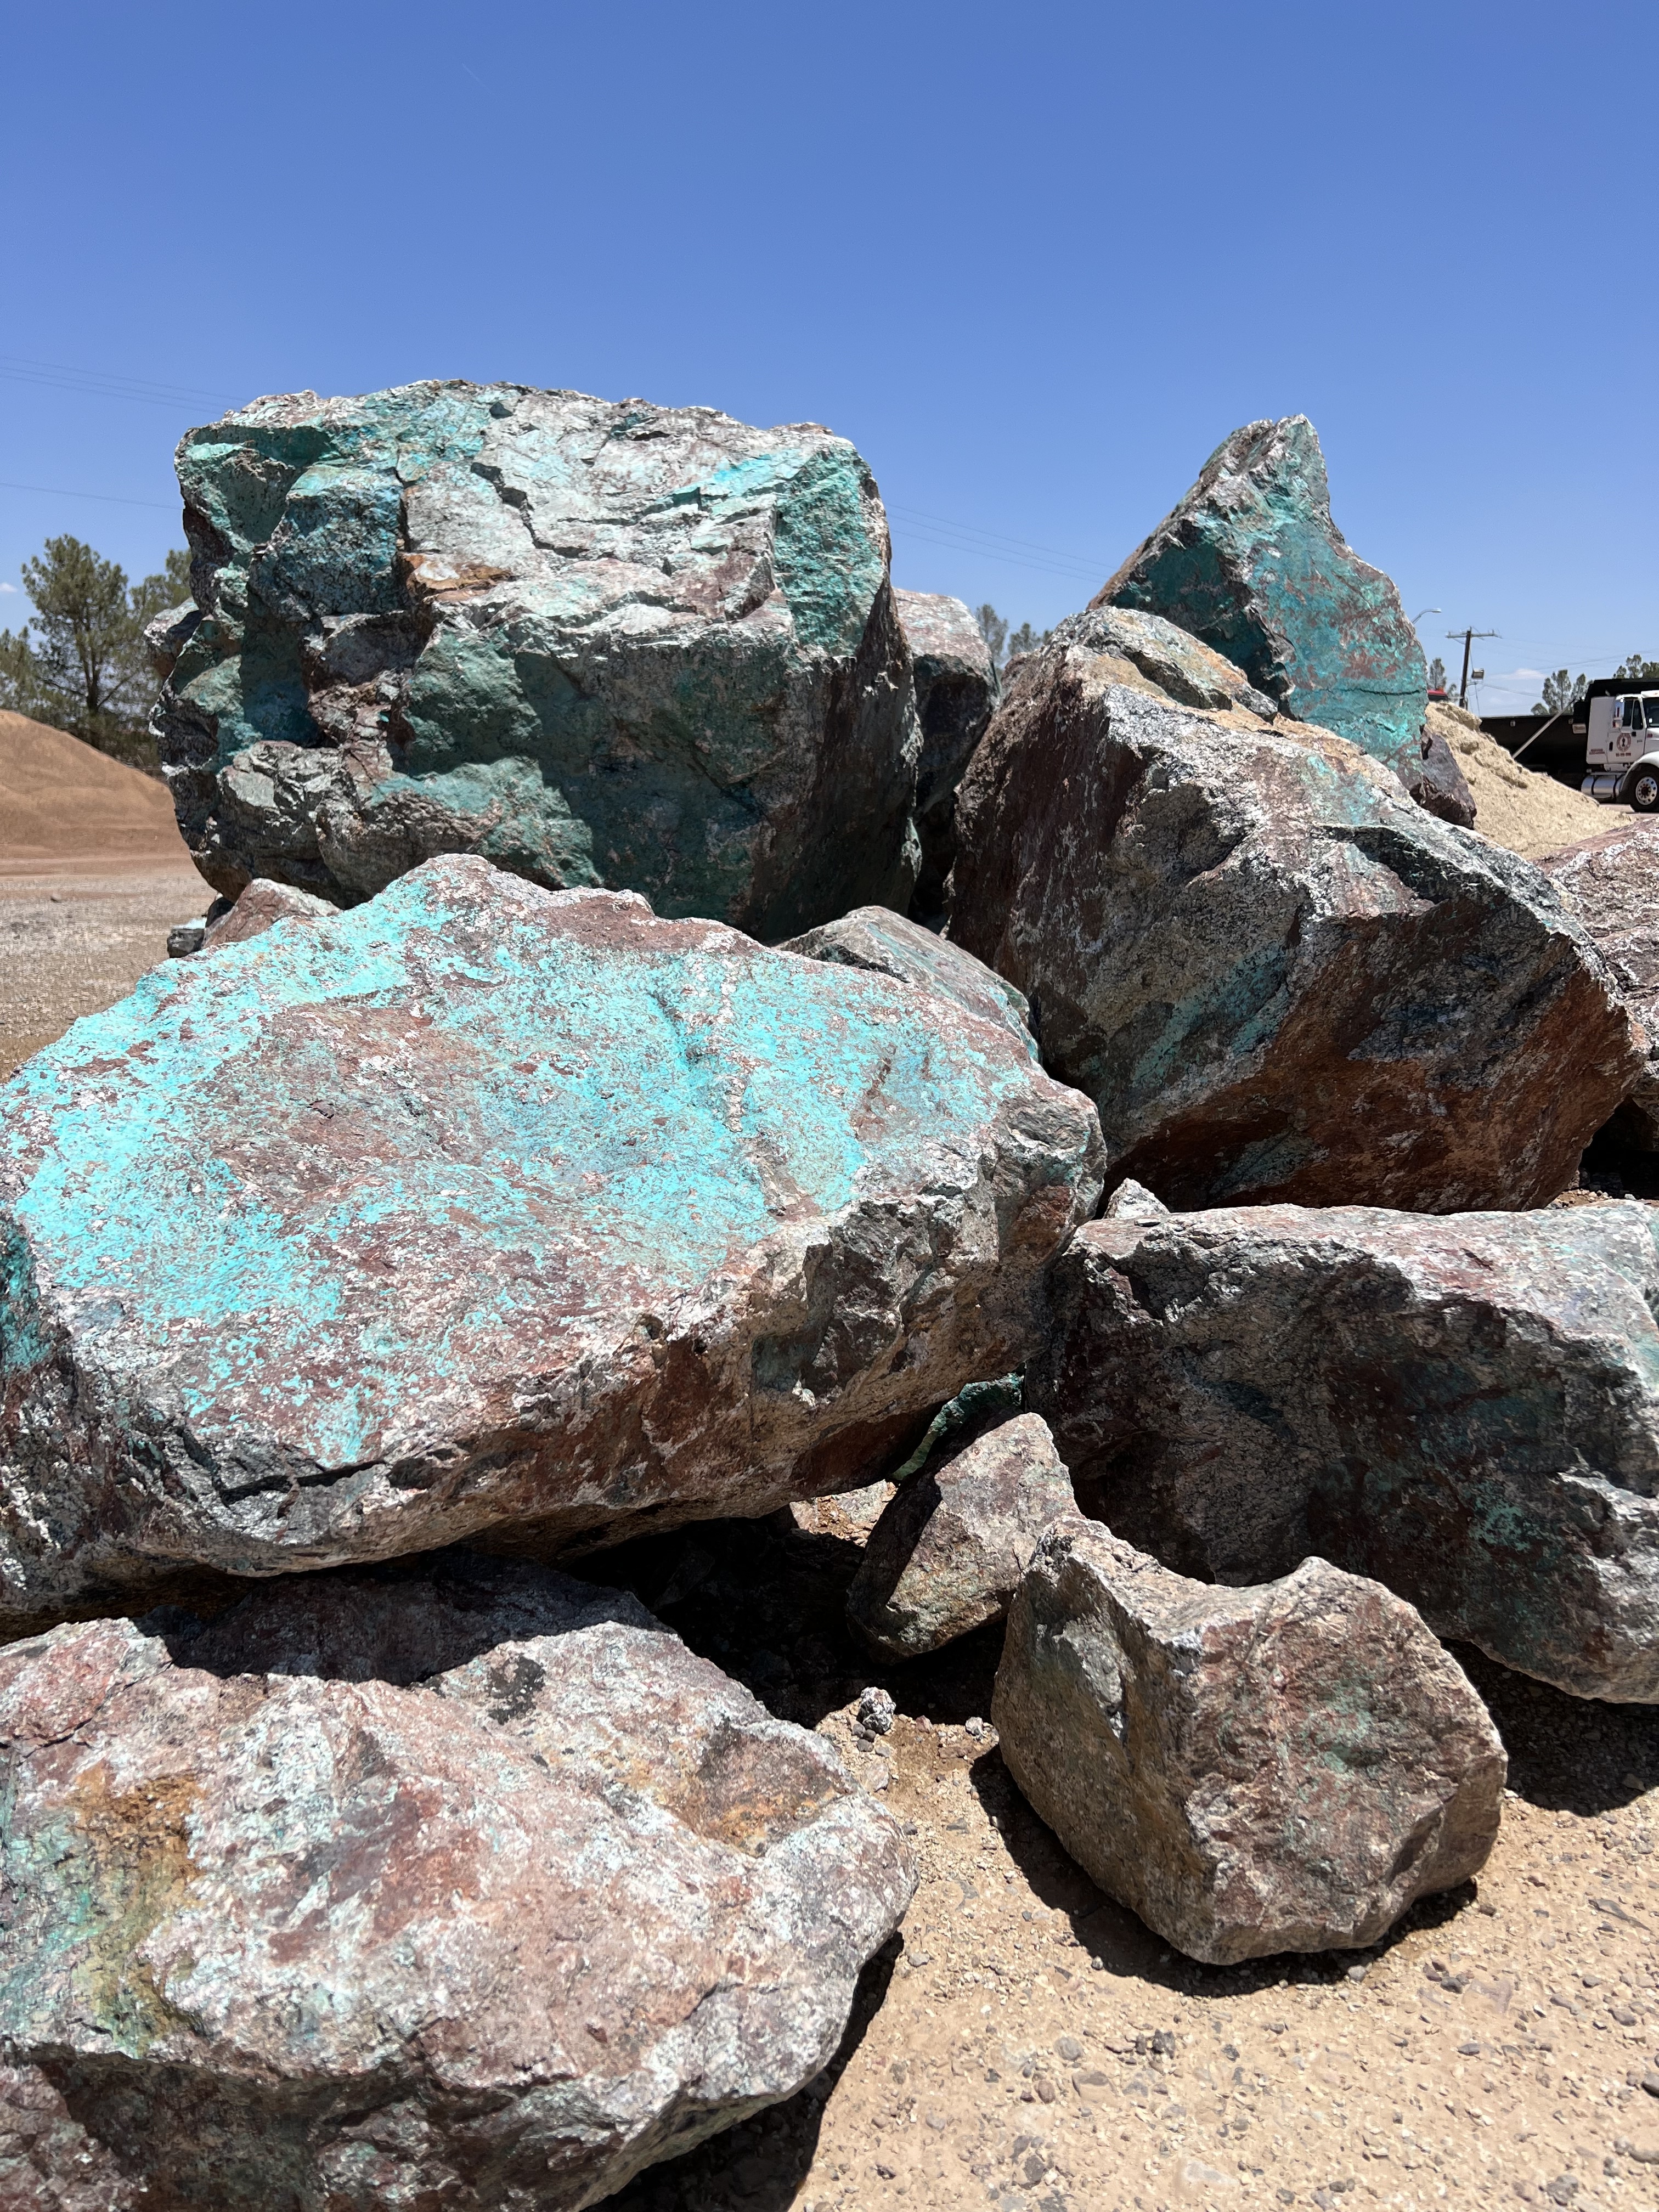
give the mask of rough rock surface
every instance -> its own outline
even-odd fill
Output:
[[[1091,605],[1136,608],[1165,616],[1234,662],[1290,716],[1334,730],[1400,774],[1409,787],[1420,780],[1427,684],[1423,652],[1391,580],[1353,554],[1332,520],[1326,468],[1316,431],[1305,416],[1245,424],[1217,447],[1190,490],[1103,588]]]
[[[1174,1568],[1231,1583],[1267,1580],[1312,1552],[1380,1580],[1416,1605],[1439,1634],[1470,1640],[1500,1662],[1583,1698],[1659,1701],[1659,1217],[1638,1203],[1437,1218],[1352,1206],[1316,1211],[1290,1206],[1168,1215],[1141,1203],[1083,1228],[1055,1270],[1054,1335],[1026,1378],[1028,1401],[1048,1418],[1085,1508]]]
[[[850,444],[811,424],[755,430],[709,409],[672,409],[513,386],[431,381],[350,399],[302,394],[264,399],[185,438],[177,456],[201,623],[167,626],[152,644],[162,661],[177,650],[155,722],[184,835],[205,878],[227,896],[262,874],[349,904],[436,853],[473,850],[549,886],[636,888],[670,915],[706,915],[773,939],[873,900],[906,905],[919,857],[911,813],[919,739],[909,659],[892,602],[886,522],[871,474]]]
[[[954,857],[953,814],[957,787],[988,720],[998,694],[998,672],[982,634],[966,604],[949,596],[895,590],[894,596],[900,623],[911,654],[921,739],[915,807],[922,861],[912,905],[916,913],[933,917],[944,910],[945,882]]]
[[[1650,1149],[1659,1147],[1659,822],[1632,814],[1598,835],[1540,859],[1539,865],[1607,961],[1627,1006],[1647,1035],[1646,1067],[1626,1102],[1640,1117],[1639,1131]]]
[[[1101,1190],[1099,1127],[1088,1101],[1044,1077],[1012,1034],[887,976],[769,951],[717,924],[659,921],[634,894],[544,891],[469,855],[428,862],[365,908],[155,971],[124,1004],[79,1024],[12,1079],[1,1121],[0,1624],[148,1587],[169,1562],[258,1575],[406,1553],[489,1530],[528,1542],[775,1506],[872,1480],[965,1382],[1018,1365],[1035,1346],[1047,1267]]]
[[[339,911],[332,903],[281,883],[257,878],[225,911],[209,920],[205,929],[203,949],[210,950],[249,940],[283,921],[315,922]]]
[[[1059,1516],[1074,1511],[1073,1488],[1044,1420],[1026,1413],[1003,1422],[928,1462],[895,1494],[872,1531],[848,1597],[848,1619],[871,1647],[898,1659],[928,1652],[1003,1615],[1042,1534]]]
[[[1172,1573],[1104,1529],[1073,1515],[1047,1533],[1014,1601],[992,1711],[1004,1759],[1036,1810],[1097,1881],[1182,1951],[1210,1962],[1375,1943],[1417,1897],[1456,1887],[1481,1867],[1498,1834],[1507,1762],[1497,1733],[1474,1688],[1410,1607],[1380,1586],[1310,1558],[1283,1580],[1249,1589],[1218,1589]]]
[[[1640,1050],[1607,968],[1538,871],[1407,802],[1391,774],[1343,740],[1305,725],[1289,737],[1243,709],[1178,707],[1121,658],[1060,637],[1017,666],[959,792],[951,935],[1027,994],[1047,1067],[1096,1098],[1115,1164],[1177,1206],[1279,1196],[1321,1203],[1355,1199],[1433,1211],[1541,1203],[1572,1182],[1583,1149],[1640,1072]]]
[[[1023,993],[960,946],[888,908],[869,906],[787,942],[778,949],[885,975],[898,981],[921,985],[952,1000],[965,1012],[1006,1029],[1034,1060],[1037,1054],[1030,1024],[1030,1008]]]
[[[628,1597],[536,1569],[450,1558],[427,1580],[306,1579],[261,1591],[204,1628],[181,1616],[85,1622],[0,1653],[0,1724],[9,1747],[5,1946],[0,1961],[0,2132],[32,2139],[33,2173],[8,2175],[8,2212],[137,2212],[150,2205],[287,2212],[452,2204],[484,2212],[592,2205],[639,2170],[802,2087],[831,2057],[847,2021],[857,1974],[902,1917],[915,1883],[904,1838],[818,1736],[778,1720]]]

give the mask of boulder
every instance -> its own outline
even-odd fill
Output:
[[[1421,647],[1391,580],[1352,553],[1332,520],[1325,464],[1316,433],[1305,416],[1245,424],[1218,447],[1187,495],[1101,590],[1091,605],[1138,609],[1164,616],[1225,655],[1290,716],[1335,731],[1395,771],[1410,788],[1421,780],[1428,678]]]
[[[912,661],[921,739],[917,779],[916,819],[921,848],[921,871],[912,904],[916,914],[930,917],[944,912],[946,881],[954,856],[953,818],[956,788],[988,720],[998,691],[998,669],[979,626],[965,603],[949,596],[896,590],[893,597]]]
[[[919,738],[908,654],[892,602],[886,521],[872,476],[853,446],[812,424],[756,430],[715,411],[448,380],[333,400],[307,392],[261,400],[184,438],[177,456],[200,623],[154,641],[162,662],[177,647],[154,723],[185,839],[205,878],[228,897],[259,875],[352,904],[433,854],[471,850],[545,885],[635,888],[671,916],[707,915],[775,939],[871,901],[906,906],[919,864],[912,810]]]
[[[901,1659],[930,1651],[1003,1616],[1042,1532],[1060,1516],[1076,1509],[1072,1486],[1045,1421],[1026,1413],[1002,1422],[931,1460],[898,1490],[877,1522],[848,1595],[848,1619],[872,1650],[884,1656]]]
[[[1356,1206],[1315,1210],[1290,1206],[1170,1214],[1136,1204],[1081,1230],[1055,1273],[1054,1335],[1026,1376],[1027,1401],[1047,1417],[1085,1508],[1177,1570],[1231,1584],[1267,1581],[1315,1551],[1346,1570],[1375,1577],[1415,1605],[1440,1635],[1467,1639],[1504,1663],[1581,1697],[1659,1701],[1659,1261],[1654,1212],[1633,1203],[1432,1218]]]
[[[1030,1802],[1093,1879],[1172,1945],[1208,1964],[1376,1943],[1417,1898],[1458,1886],[1483,1865],[1498,1832],[1507,1760],[1478,1694],[1410,1606],[1377,1584],[1310,1558],[1284,1579],[1251,1589],[1217,1588],[1172,1573],[1104,1528],[1073,1514],[1045,1534],[1012,1605],[992,1709],[1003,1759]]]
[[[818,1736],[778,1720],[627,1597],[538,1569],[449,1558],[420,1579],[305,1578],[262,1590],[205,1627],[180,1615],[86,1621],[0,1653],[0,1726],[9,1743],[6,1951],[0,1972],[0,2143],[24,2136],[33,2155],[8,2176],[4,2203],[27,2212],[82,2203],[58,2185],[110,2182],[97,2212],[137,2212],[150,2203],[263,2212],[453,2203],[483,2212],[592,2206],[641,2169],[797,2091],[830,2060],[846,2027],[860,1971],[902,1917],[915,1881],[903,1837]]]
[[[967,1012],[1007,1030],[1034,1060],[1037,1055],[1024,994],[959,945],[884,907],[868,907],[786,942],[780,950],[864,969],[939,993]]]
[[[887,975],[769,951],[717,923],[657,921],[637,894],[546,891],[468,855],[428,862],[365,907],[153,971],[128,1001],[79,1024],[12,1079],[0,1117],[0,1628],[94,1606],[113,1612],[182,1567],[258,1576],[399,1554],[473,1536],[541,1547],[710,1516],[757,1514],[882,1474],[965,1382],[1018,1365],[1035,1347],[1050,1260],[1099,1199],[1101,1140],[1088,1101],[1046,1078],[1012,1033]]]
[[[331,902],[284,884],[258,878],[231,904],[210,915],[204,934],[203,949],[210,950],[246,941],[284,921],[308,924],[327,918],[339,910]]]
[[[1290,736],[1244,708],[1179,706],[1119,652],[1092,653],[1085,630],[1058,637],[1015,668],[960,790],[950,935],[1027,994],[1048,1068],[1097,1100],[1115,1166],[1178,1206],[1270,1198],[1383,1203],[1432,1211],[1541,1203],[1572,1182],[1583,1147],[1626,1093],[1643,1063],[1607,968],[1544,877],[1525,862],[1411,805],[1389,771],[1342,738],[1304,725]]]
[[[1659,821],[1632,814],[1610,830],[1543,857],[1538,864],[1606,958],[1627,1006],[1646,1036],[1645,1065],[1626,1102],[1638,1118],[1637,1131],[1649,1149],[1659,1149]]]

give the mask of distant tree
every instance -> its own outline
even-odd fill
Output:
[[[1040,634],[1026,621],[1009,638],[1007,649],[1010,660],[1035,651],[1052,634],[1047,630]]]
[[[1556,714],[1567,713],[1583,700],[1588,689],[1588,678],[1582,673],[1572,678],[1565,668],[1544,678],[1542,699],[1535,703],[1532,713]]]
[[[1616,679],[1644,684],[1659,683],[1659,661],[1647,659],[1639,653],[1632,653],[1615,672]]]
[[[34,613],[18,632],[0,631],[0,705],[61,728],[133,765],[154,769],[157,755],[146,726],[156,687],[142,636],[148,621],[189,596],[188,556],[181,550],[169,551],[163,570],[130,585],[123,568],[70,535],[48,538],[41,557],[24,562],[21,574]]]
[[[1429,663],[1428,674],[1428,688],[1431,690],[1443,692],[1449,690],[1449,687],[1446,668],[1442,658],[1437,656]]]
[[[975,611],[975,619],[988,648],[994,665],[1001,665],[1008,630],[1008,623],[989,603],[984,603]]]

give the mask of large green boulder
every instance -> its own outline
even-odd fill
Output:
[[[1139,610],[1164,617],[1227,657],[1291,718],[1334,730],[1394,769],[1430,811],[1468,826],[1474,811],[1460,775],[1437,758],[1425,784],[1426,672],[1421,647],[1391,579],[1353,553],[1332,520],[1325,461],[1314,426],[1304,416],[1247,423],[1222,442],[1182,501],[1102,589],[1092,605]]]
[[[184,835],[207,881],[230,897],[258,875],[350,904],[436,854],[471,850],[546,886],[637,889],[665,915],[717,918],[773,940],[870,902],[907,904],[920,856],[912,814],[919,741],[909,655],[893,605],[885,518],[871,473],[852,445],[813,424],[756,430],[714,410],[452,381],[425,382],[356,398],[267,398],[185,438],[177,456],[200,621],[173,624],[155,644],[167,673],[155,724]]]

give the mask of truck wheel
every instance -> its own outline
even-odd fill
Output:
[[[1649,766],[1644,769],[1632,779],[1630,793],[1630,804],[1634,811],[1644,813],[1650,813],[1659,811],[1659,770]]]

